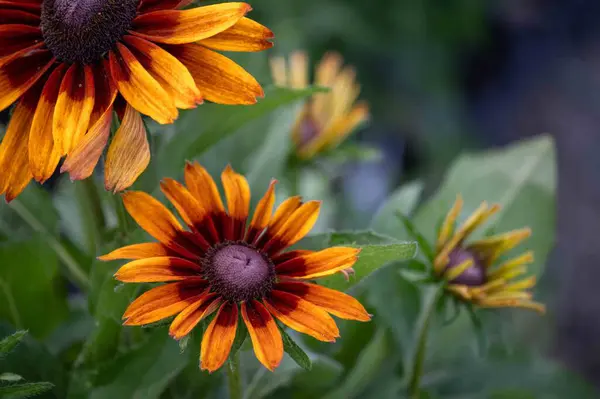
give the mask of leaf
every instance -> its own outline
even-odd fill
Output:
[[[22,381],[23,379],[23,377],[17,374],[11,373],[4,373],[0,374],[0,381],[7,382],[13,382]]]
[[[283,340],[284,350],[299,366],[308,371],[312,370],[312,362],[308,356],[301,347],[297,345],[295,341],[291,338],[284,328],[282,328],[278,325]]]
[[[374,147],[370,147],[363,144],[359,144],[350,142],[346,142],[339,147],[329,150],[321,156],[327,160],[337,164],[343,164],[351,162],[376,162],[381,160],[383,156],[381,149]]]
[[[16,328],[27,328],[34,337],[45,337],[67,317],[68,313],[65,288],[58,284],[60,277],[57,257],[44,238],[39,237],[21,242],[6,242],[0,245],[0,310],[0,317],[10,321]],[[39,307],[30,305],[37,304],[44,304],[44,311],[40,311]]]
[[[394,238],[376,233],[370,230],[365,230],[363,231],[333,231],[325,233],[311,235],[306,237],[295,246],[299,249],[319,250],[338,245],[370,245],[385,244],[397,242]]]
[[[256,104],[252,105],[225,106],[217,104],[204,104],[195,110],[186,112],[177,123],[177,131],[192,132],[194,134],[182,135],[177,135],[168,144],[164,145],[160,154],[161,164],[167,164],[171,165],[169,172],[173,172],[182,168],[186,159],[192,159],[201,155],[212,146],[234,133],[247,124],[264,116],[282,107],[286,106],[310,96],[315,93],[325,91],[321,88],[311,87],[301,90],[274,87],[265,88],[265,97]]]
[[[53,389],[54,385],[50,383],[46,382],[37,382],[39,383],[34,383],[14,384],[3,386],[0,385],[0,397],[4,399],[13,399],[28,398],[42,394]]]
[[[118,398],[147,399],[160,398],[166,388],[186,366],[188,357],[180,354],[180,350],[178,344],[170,338],[164,329],[157,329],[152,334],[147,342],[140,347],[114,360],[109,367],[105,367],[104,371],[98,378],[99,386],[90,391],[89,399]]]
[[[26,330],[20,330],[9,336],[0,341],[0,357],[7,354],[17,347],[17,346],[28,333]]]
[[[410,217],[414,211],[420,198],[423,188],[422,182],[417,181],[403,185],[389,196],[376,213],[371,222],[371,228],[379,233],[385,234],[398,239],[409,239],[405,227],[396,216],[399,211],[402,214]]]
[[[462,217],[465,218],[478,207],[481,202],[498,203],[504,208],[486,226],[494,226],[496,231],[501,232],[528,226],[532,228],[533,234],[517,251],[522,251],[526,248],[534,250],[536,261],[530,268],[533,274],[541,273],[547,256],[554,242],[556,172],[554,143],[551,136],[544,135],[533,139],[520,142],[502,149],[475,154],[463,155],[456,160],[450,169],[440,189],[424,206],[420,207],[413,220],[416,227],[430,242],[434,242],[436,224],[450,209],[458,194],[462,195],[464,202]],[[481,235],[485,234],[485,226],[475,233]]]
[[[425,238],[416,228],[412,222],[408,217],[404,215],[397,211],[396,216],[398,220],[400,220],[410,238],[416,240],[426,258],[431,262],[433,262],[435,257],[434,251],[429,243]]]

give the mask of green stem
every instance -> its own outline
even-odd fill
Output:
[[[111,195],[114,206],[115,213],[117,217],[118,225],[118,229],[121,233],[121,239],[125,240],[129,232],[130,227],[129,224],[128,214],[124,206],[122,199],[120,195]]]
[[[420,314],[415,335],[416,339],[409,365],[410,369],[408,392],[410,399],[418,399],[420,396],[420,384],[424,366],[429,328],[435,312],[437,301],[444,289],[442,285],[431,287],[424,295],[423,307]]]
[[[229,395],[230,399],[242,399],[242,383],[240,371],[239,350],[232,358],[227,368],[227,377],[228,381]]]
[[[14,297],[11,291],[10,286],[1,279],[0,280],[0,288],[3,293],[4,291],[4,296],[5,296],[8,307],[13,319],[14,324],[17,329],[22,329],[23,327],[19,312],[17,308],[16,304],[14,300]]]
[[[45,238],[50,246],[54,251],[67,269],[73,280],[84,292],[89,288],[90,283],[88,275],[82,270],[77,262],[59,240],[55,238],[37,218],[17,198],[10,203],[10,207],[35,231],[41,233]]]

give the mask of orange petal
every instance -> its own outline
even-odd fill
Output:
[[[5,134],[0,145],[0,184],[0,195],[5,193],[5,200],[9,202],[19,195],[33,177],[29,169],[28,152],[28,143],[31,126],[39,93],[37,89],[31,89],[17,104],[12,115]]]
[[[120,93],[125,99],[130,104],[137,110],[142,113],[149,116],[159,123],[164,124],[172,123],[178,116],[178,112],[171,97],[124,45],[117,43],[118,54],[113,51],[109,52],[109,59],[111,75]]]
[[[281,276],[305,279],[313,279],[330,275],[342,270],[352,267],[358,258],[360,249],[347,247],[333,247],[293,258],[277,265],[276,266],[276,273]]]
[[[222,173],[221,177],[227,201],[228,212],[229,216],[229,225],[226,229],[225,238],[231,240],[242,240],[245,234],[246,221],[249,213],[250,199],[250,189],[247,181],[244,176],[238,174],[228,165]]]
[[[112,141],[107,154],[105,168],[105,187],[107,191],[117,192],[122,191],[131,186],[147,167],[150,161],[150,149],[141,115],[132,107],[128,103],[123,120]]]
[[[53,124],[48,121],[52,121],[57,100],[59,95],[59,91],[66,68],[66,64],[62,64],[51,73],[42,90],[32,123],[29,139],[29,167],[35,179],[39,182],[43,183],[52,176],[61,158],[61,151],[59,147],[55,145],[53,135]]]
[[[92,68],[89,66],[82,67],[77,64],[73,64],[67,71],[62,81],[54,112],[52,130],[55,144],[61,155],[68,154],[78,143],[83,137],[88,129],[92,111],[94,107],[95,95],[95,89]]]
[[[368,321],[372,318],[366,311],[360,302],[351,296],[338,291],[314,284],[299,282],[286,281],[276,284],[275,289],[290,293],[300,297],[324,309],[328,312],[334,315],[344,319],[363,321]]]
[[[261,303],[252,299],[249,303],[242,303],[241,307],[242,313],[242,317],[247,327],[257,359],[268,369],[272,371],[279,365],[283,357],[284,351],[282,337],[275,321],[271,315]]]
[[[12,55],[25,49],[32,47],[41,42],[42,38],[41,31],[39,27],[30,26],[15,22],[4,25],[3,20],[11,18],[15,19],[20,18],[26,18],[32,14],[17,10],[0,10],[0,58]]]
[[[134,55],[141,64],[172,98],[174,104],[177,108],[188,109],[195,108],[197,104],[202,104],[202,97],[197,87],[193,78],[187,68],[175,57],[160,47],[144,39],[133,36],[127,35],[123,37],[124,42],[128,44]]]
[[[221,367],[228,358],[237,331],[238,313],[238,309],[236,304],[227,302],[220,307],[215,318],[210,324],[204,334],[201,345],[201,359],[200,366],[202,370],[206,370],[212,373]]]
[[[81,180],[87,178],[91,175],[101,156],[108,141],[113,115],[113,104],[116,98],[117,91],[115,86],[110,81],[110,79],[104,66],[97,66],[94,70],[94,81],[96,88],[96,94],[94,108],[90,120],[90,128],[87,133],[79,142],[75,148],[68,154],[66,159],[61,168],[61,172],[69,172],[71,180]]]
[[[191,304],[197,302],[206,289],[207,285],[207,281],[200,279],[192,279],[188,278],[188,280],[164,285],[151,289],[143,294],[130,304],[123,316],[125,325],[143,325],[152,323],[174,315],[180,312],[186,308]]]
[[[195,263],[188,260],[177,257],[154,257],[135,260],[124,265],[115,274],[116,279],[123,282],[148,282],[165,282],[179,280],[183,280],[191,276],[200,276],[201,272],[201,268],[198,263]]]
[[[273,179],[271,182],[267,191],[263,197],[259,202],[257,206],[248,230],[245,241],[253,244],[258,239],[260,235],[268,225],[271,218],[275,200],[275,191],[274,191],[277,180]]]
[[[285,262],[294,258],[312,253],[316,252],[315,251],[307,250],[291,250],[293,251],[289,251],[281,253],[272,257],[271,258],[274,264],[277,265]]]
[[[304,89],[308,84],[309,75],[308,68],[308,57],[305,51],[296,51],[291,54],[289,63],[290,83],[291,87],[295,89]]]
[[[271,254],[275,254],[281,250],[292,245],[304,237],[313,227],[318,217],[321,204],[321,201],[310,201],[303,204],[297,209],[294,212],[282,226],[274,235],[270,235],[270,240],[264,245],[263,250]]]
[[[143,192],[137,191],[128,191],[122,195],[123,200],[125,207],[134,220],[149,234],[170,248],[189,259],[194,259],[197,255],[194,254],[194,249],[187,240],[182,227],[174,216],[166,207],[153,197]]]
[[[244,17],[239,20],[235,25],[224,31],[201,41],[200,44],[215,50],[226,51],[253,52],[261,51],[271,48],[274,44],[268,40],[275,38],[273,32],[263,25],[248,18]]]
[[[213,223],[212,215],[207,212],[184,186],[175,180],[166,178],[160,183],[161,190],[177,210],[185,222],[201,236],[201,241],[207,246],[203,249],[207,249],[213,244],[219,243],[219,235]]]
[[[99,256],[98,259],[104,261],[109,261],[121,259],[140,259],[165,256],[176,256],[177,253],[160,243],[150,242],[152,243],[143,243],[126,246],[115,250],[103,256]]]
[[[197,44],[188,44],[180,46],[170,46],[166,49],[182,62],[191,73],[199,89],[206,100],[221,104],[256,104],[256,98],[264,96],[264,91],[254,77],[233,61],[222,55]]]
[[[34,46],[14,54],[13,56],[5,57],[0,59],[0,111],[4,110],[13,103],[38,81],[43,74],[51,67],[54,62],[51,53],[47,50],[42,50],[38,48],[41,44]]]
[[[184,175],[186,184],[191,194],[208,213],[212,215],[213,223],[217,231],[221,231],[224,225],[228,220],[218,189],[214,181],[206,169],[196,162],[192,163],[186,163]]]
[[[218,309],[222,302],[222,300],[216,293],[206,293],[195,303],[190,305],[175,317],[170,326],[169,333],[173,338],[178,340],[184,337],[203,319],[211,314]]]
[[[278,319],[289,327],[297,331],[310,335],[319,340],[329,342],[334,342],[339,335],[339,331],[334,320],[321,308],[297,296],[282,291],[272,290],[270,297],[266,298],[264,304],[268,311]]]
[[[179,44],[192,43],[215,35],[231,27],[251,10],[251,6],[245,3],[228,2],[228,3],[217,4],[179,11],[175,10],[156,11],[138,16],[133,23],[133,33],[154,42],[170,44]]]

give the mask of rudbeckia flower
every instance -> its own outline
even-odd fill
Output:
[[[32,178],[42,183],[52,175],[62,157],[67,157],[60,171],[70,173],[71,179],[84,179],[91,174],[108,141],[114,110],[119,116],[121,124],[107,153],[105,183],[107,190],[120,191],[130,186],[148,165],[150,152],[140,113],[162,124],[172,123],[178,116],[178,109],[193,108],[204,100],[225,104],[252,104],[264,92],[255,79],[237,64],[215,51],[260,51],[271,47],[272,31],[244,16],[252,9],[247,3],[233,2],[181,10],[177,9],[192,2],[187,0],[2,0],[0,4],[0,112],[16,102],[4,139],[0,145],[0,192],[9,202],[20,193]]]
[[[368,321],[371,317],[357,300],[346,294],[309,282],[347,269],[355,263],[360,250],[355,248],[335,247],[316,252],[307,250],[284,250],[300,240],[311,230],[319,215],[320,201],[302,202],[300,197],[287,198],[273,213],[276,181],[272,181],[266,193],[259,202],[253,216],[249,220],[250,190],[245,178],[227,167],[221,175],[227,206],[226,211],[215,183],[204,168],[196,163],[185,165],[185,186],[172,179],[164,179],[161,184],[162,190],[189,229],[184,229],[172,213],[157,200],[142,192],[129,191],[123,194],[124,206],[136,222],[159,242],[129,245],[104,256],[101,260],[134,259],[116,271],[115,279],[128,283],[169,282],[151,289],[133,301],[124,313],[125,325],[145,325],[176,315],[170,325],[170,335],[177,340],[185,337],[202,320],[215,313],[203,336],[201,347],[201,368],[212,372],[220,368],[228,357],[237,331],[239,314],[248,331],[257,359],[269,370],[276,368],[282,359],[284,348],[276,319],[287,326],[322,341],[332,342],[339,337],[339,330],[330,314],[345,319]]]
[[[355,82],[356,72],[351,66],[342,67],[343,60],[340,55],[333,53],[327,53],[317,66],[315,71],[314,84],[318,86],[329,88],[329,93],[317,93],[309,99],[299,113],[292,132],[292,136],[296,149],[296,155],[301,159],[309,159],[322,152],[334,148],[339,144],[359,125],[367,120],[369,116],[368,105],[363,102],[355,103],[360,92],[360,86]],[[274,82],[277,86],[301,89],[308,87],[309,76],[307,55],[303,52],[295,52],[289,58],[289,63],[282,57],[271,58],[271,68]]]
[[[435,274],[449,282],[446,289],[464,301],[485,308],[513,307],[531,309],[541,313],[545,313],[545,306],[532,300],[532,294],[528,291],[536,285],[536,276],[520,277],[527,274],[527,265],[533,262],[534,256],[531,251],[510,259],[500,259],[504,254],[515,247],[531,235],[531,229],[525,228],[469,242],[468,237],[489,218],[500,210],[500,205],[488,206],[485,202],[455,231],[454,226],[463,204],[460,195],[441,226],[436,246],[436,252],[433,264]]]

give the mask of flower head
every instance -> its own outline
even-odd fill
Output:
[[[316,94],[309,99],[299,113],[292,132],[292,137],[296,147],[296,155],[302,159],[308,159],[323,151],[333,148],[339,144],[360,124],[367,120],[369,116],[369,112],[367,104],[363,102],[355,103],[360,91],[360,87],[355,81],[355,70],[350,66],[342,67],[343,60],[337,53],[327,53],[316,67],[314,85],[330,88],[330,92]],[[289,57],[289,66],[283,57],[276,57],[271,60],[272,75],[276,85],[298,89],[307,88],[309,79],[308,60],[305,52],[295,52]]]
[[[541,313],[545,312],[545,306],[532,300],[532,294],[527,291],[536,285],[536,276],[519,278],[527,273],[527,264],[533,262],[533,252],[528,252],[511,259],[500,261],[501,256],[516,246],[531,235],[529,227],[466,243],[470,234],[490,217],[500,210],[500,205],[488,206],[485,202],[459,227],[454,231],[454,226],[463,205],[462,198],[458,197],[453,207],[447,215],[440,229],[435,251],[434,273],[448,282],[447,289],[461,299],[485,308],[514,307],[531,309]]]
[[[237,332],[239,312],[248,331],[258,360],[271,371],[279,365],[283,355],[283,343],[275,318],[289,327],[323,341],[333,342],[340,334],[331,314],[346,319],[368,321],[371,317],[357,300],[345,294],[307,281],[330,275],[349,268],[356,262],[359,250],[355,248],[335,247],[316,252],[307,250],[284,251],[305,236],[316,222],[320,207],[319,201],[302,202],[300,197],[287,198],[273,213],[276,181],[272,181],[266,193],[259,202],[249,223],[250,190],[246,179],[227,166],[221,176],[227,204],[227,212],[215,183],[200,164],[187,164],[185,171],[186,186],[168,178],[161,182],[162,191],[176,209],[189,230],[183,228],[172,213],[153,197],[141,192],[130,191],[123,194],[125,207],[136,222],[159,242],[129,245],[104,256],[102,260],[135,259],[119,269],[115,275],[118,280],[131,283],[170,282],[148,291],[131,303],[124,315],[125,325],[145,325],[176,315],[170,326],[170,334],[176,339],[184,338],[201,320],[216,312],[203,337],[201,351],[201,368],[211,372],[217,370],[227,359]]]
[[[260,51],[271,47],[272,31],[244,16],[252,8],[246,3],[224,3],[181,10],[177,8],[190,4],[189,0],[29,0],[25,1],[0,1],[0,111],[17,103],[0,148],[0,192],[9,201],[18,195],[32,178],[42,183],[52,175],[62,157],[67,157],[60,171],[70,173],[71,179],[84,179],[91,174],[109,140],[111,123],[115,110],[121,121],[121,127],[114,136],[106,157],[105,185],[108,190],[119,191],[131,185],[148,165],[150,153],[141,114],[147,115],[159,123],[172,123],[178,116],[178,109],[193,108],[204,100],[226,104],[252,104],[264,92],[255,79],[237,64],[215,51]]]

